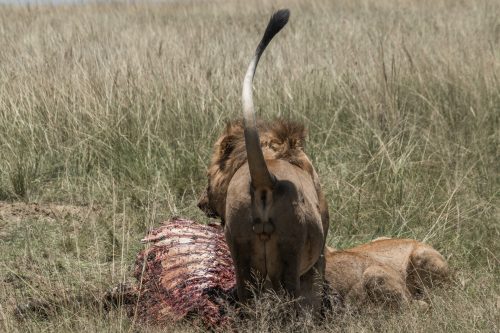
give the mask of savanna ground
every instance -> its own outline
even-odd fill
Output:
[[[118,309],[107,313],[97,301],[108,287],[130,279],[130,271],[146,230],[175,214],[208,222],[195,204],[206,183],[205,173],[213,143],[227,120],[240,116],[240,93],[244,71],[272,11],[285,6],[292,10],[291,21],[263,56],[255,81],[255,101],[260,116],[265,119],[281,116],[303,121],[310,131],[307,149],[319,173],[330,208],[329,244],[343,249],[382,236],[417,238],[433,245],[446,256],[454,272],[453,283],[432,293],[428,312],[411,307],[402,313],[332,316],[319,325],[306,318],[279,320],[281,307],[258,301],[253,320],[240,323],[241,331],[433,331],[497,332],[500,328],[500,1],[362,1],[300,1],[289,2],[247,1],[178,2],[174,4],[115,4],[18,7],[3,5],[0,12],[0,332],[55,331],[147,331]],[[30,301],[50,303],[49,313],[29,313],[21,320],[14,315],[15,306]],[[184,323],[163,329],[167,331],[199,331],[199,327]]]

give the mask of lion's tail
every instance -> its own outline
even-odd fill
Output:
[[[255,189],[272,188],[274,183],[274,178],[269,171],[266,164],[261,147],[255,119],[255,112],[253,103],[252,84],[258,62],[265,49],[274,36],[287,24],[290,14],[289,9],[285,9],[277,11],[273,14],[269,22],[263,37],[257,48],[254,56],[248,68],[244,79],[242,96],[245,130],[244,128],[246,150],[252,184]]]

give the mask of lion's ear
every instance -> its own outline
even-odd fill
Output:
[[[300,146],[303,148],[305,148],[306,142],[308,136],[308,132],[307,128],[303,128],[305,129],[302,132],[302,134],[300,138]]]
[[[226,135],[221,141],[219,145],[219,160],[220,162],[228,160],[230,156],[233,151],[234,150],[236,137],[233,135]]]
[[[293,139],[293,143],[290,145],[293,149],[297,149],[304,150],[306,141],[305,140],[304,138],[298,138],[294,140]]]
[[[298,149],[302,149],[302,151],[305,147],[307,135],[308,135],[307,130],[303,125],[297,127],[293,133],[293,136],[292,136],[295,140],[295,148]]]

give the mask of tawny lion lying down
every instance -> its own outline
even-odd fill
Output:
[[[368,304],[379,304],[398,307],[412,300],[424,298],[426,289],[448,278],[449,272],[448,264],[440,253],[428,245],[411,239],[400,239],[380,238],[369,243],[345,250],[336,250],[329,247],[325,253],[326,265],[325,278],[330,287],[339,293],[347,306],[354,305],[358,307]]]

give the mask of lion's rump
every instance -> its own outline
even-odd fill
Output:
[[[208,171],[208,184],[207,189],[202,195],[197,205],[210,217],[220,217],[224,218],[227,189],[232,178],[236,172],[247,160],[244,135],[244,126],[240,119],[227,124],[226,129],[215,143],[211,161]],[[303,125],[297,122],[281,119],[277,119],[270,122],[259,121],[257,125],[262,149],[266,160],[279,159],[284,160],[308,172],[313,179],[317,191],[321,193],[318,177],[309,159],[303,150],[307,134]]]
[[[138,282],[139,297],[136,306],[138,319],[142,321],[157,324],[176,321],[192,316],[201,319],[206,326],[214,327],[227,323],[226,307],[235,285],[235,279],[232,261],[222,232],[219,227],[202,225],[190,220],[174,218],[173,220],[150,232],[143,242],[152,243],[151,247],[139,253],[136,261],[135,276]]]

